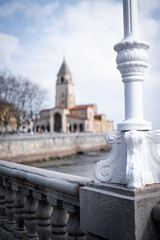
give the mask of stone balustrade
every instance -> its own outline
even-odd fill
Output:
[[[7,240],[13,239],[22,240],[30,240],[28,239],[36,240],[40,239],[41,240],[58,239],[63,240],[67,239],[72,240],[76,239],[81,240],[86,239],[85,235],[85,231],[82,230],[80,226],[80,213],[79,192],[79,188],[86,185],[90,181],[89,179],[51,171],[25,166],[18,164],[2,161],[0,161],[0,240]]]
[[[93,240],[102,240],[106,239],[111,240],[127,240],[131,239],[146,240],[155,240],[159,239],[160,207],[159,203],[160,195],[160,184],[156,184],[152,186],[147,186],[142,189],[127,189],[123,184],[105,183],[99,183],[91,181],[90,179],[52,171],[30,167],[10,162],[0,161],[0,240]]]

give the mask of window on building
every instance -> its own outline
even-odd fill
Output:
[[[41,129],[39,125],[37,125],[36,128],[36,132],[41,132]]]
[[[84,131],[83,124],[80,124],[79,127],[79,131],[82,132]]]
[[[41,131],[44,132],[45,132],[45,126],[43,124],[41,127]]]
[[[64,83],[64,77],[61,77],[61,83]]]
[[[56,132],[60,132],[61,131],[62,123],[62,119],[60,114],[58,113],[57,112],[54,116],[54,131]]]
[[[73,128],[74,126],[74,132],[77,132],[77,124],[74,124]]]
[[[47,125],[47,131],[50,132],[50,125]]]

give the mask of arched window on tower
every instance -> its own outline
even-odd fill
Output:
[[[64,83],[64,77],[61,77],[61,83]]]

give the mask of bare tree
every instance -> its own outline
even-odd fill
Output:
[[[0,124],[4,126],[4,127],[8,132],[8,126],[12,119],[13,121],[12,125],[13,124],[16,124],[15,120],[14,122],[15,116],[15,112],[17,115],[17,107],[15,105],[5,102],[1,100],[0,101]]]
[[[16,92],[17,86],[18,88],[17,82],[15,78],[12,74],[5,71],[4,71],[0,73],[0,123],[7,129],[8,126],[11,120],[14,116],[14,112],[16,111],[17,107],[15,104]]]
[[[7,128],[12,117],[16,118],[17,128],[18,130],[20,126],[22,121],[28,118],[28,119],[32,119],[36,117],[41,108],[44,103],[46,95],[46,91],[40,88],[39,85],[32,82],[28,79],[21,76],[16,76],[6,71],[1,71],[0,74],[0,124],[2,124]]]

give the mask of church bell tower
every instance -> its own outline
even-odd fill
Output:
[[[65,60],[63,60],[63,62],[57,75],[56,88],[56,107],[63,107],[69,109],[75,106],[74,86],[74,85],[72,81],[72,76],[68,66]]]

